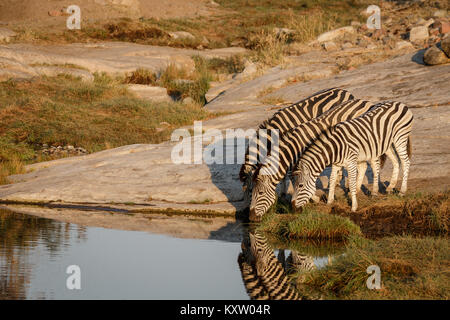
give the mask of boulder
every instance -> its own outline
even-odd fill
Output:
[[[439,29],[440,33],[444,34],[449,33],[450,33],[450,23],[447,21],[441,21],[441,24]]]
[[[167,89],[162,87],[150,86],[146,85],[134,84],[129,84],[131,85],[127,85],[127,89],[132,92],[138,97],[142,99],[148,100],[156,102],[168,102],[173,101],[167,93]]]
[[[345,26],[347,27],[343,27],[330,31],[326,32],[318,36],[317,41],[321,42],[325,42],[334,40],[335,39],[343,36],[347,34],[352,34],[356,33],[356,30],[351,26]]]
[[[338,47],[336,43],[332,41],[328,41],[323,43],[322,42],[322,47],[327,51],[333,51],[338,49]]]
[[[447,56],[448,57],[450,58],[450,37],[446,37],[441,43],[441,47],[443,51]]]
[[[450,60],[442,50],[440,50],[436,45],[427,49],[425,53],[424,54],[424,60],[425,64],[430,65],[437,65],[444,64],[450,61]]]
[[[409,40],[412,42],[418,42],[425,41],[429,36],[428,27],[424,26],[416,26],[418,27],[413,27],[410,31]]]

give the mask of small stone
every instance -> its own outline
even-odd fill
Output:
[[[345,42],[342,46],[343,50],[344,49],[352,48],[353,46],[354,45],[350,42]]]
[[[414,48],[414,46],[408,41],[402,41],[404,40],[396,42],[395,47],[395,49],[399,50],[407,48],[409,49],[410,48]]]
[[[447,37],[441,41],[441,47],[444,53],[450,58],[450,37]]]
[[[337,50],[338,48],[338,47],[335,42],[331,41],[327,41],[329,42],[324,42],[322,45],[322,46],[326,51],[330,51]]]
[[[353,34],[357,31],[351,26],[348,26],[340,28],[327,32],[326,32],[318,36],[317,41],[319,42],[323,42],[330,41],[343,36],[347,34]]]
[[[429,36],[428,28],[424,26],[419,26],[411,28],[409,36],[409,40],[412,42],[418,42],[426,40]]]
[[[425,64],[430,65],[437,65],[444,64],[450,61],[450,60],[442,50],[440,50],[437,46],[433,46],[426,50],[426,51],[424,55],[424,60]]]
[[[433,13],[433,17],[438,17],[442,18],[447,16],[447,11],[445,10],[438,10]]]
[[[191,97],[187,97],[183,99],[182,103],[185,104],[189,105],[194,103],[194,101]]]
[[[441,25],[439,29],[440,33],[445,34],[450,32],[450,22],[444,21],[443,22],[442,20]]]
[[[366,48],[369,50],[374,50],[378,48],[378,46],[374,44],[369,44]]]

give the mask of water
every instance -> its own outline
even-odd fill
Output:
[[[0,299],[249,299],[238,262],[238,257],[243,250],[240,242],[229,242],[214,240],[182,239],[143,232],[134,232],[82,226],[22,214],[0,211]],[[69,290],[66,285],[67,278],[71,275],[65,272],[69,265],[78,265],[81,271],[81,290]],[[325,258],[315,257],[315,264],[320,266],[325,263]],[[280,251],[273,251],[274,256]]]

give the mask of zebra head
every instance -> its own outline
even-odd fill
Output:
[[[249,217],[250,221],[260,221],[262,217],[267,211],[275,202],[276,198],[276,184],[272,182],[272,177],[267,169],[267,167],[263,165],[260,165],[253,175],[253,187],[250,208],[250,213]]]
[[[297,212],[302,213],[302,207],[308,202],[310,198],[314,195],[316,186],[315,183],[316,177],[311,171],[306,162],[300,160],[298,164],[292,174],[295,181],[294,184],[294,192],[292,200],[292,208]]]

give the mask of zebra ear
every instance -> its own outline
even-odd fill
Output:
[[[260,162],[257,166],[256,170],[254,172],[252,177],[253,181],[257,181],[256,180],[259,174],[262,167],[261,163]]]

